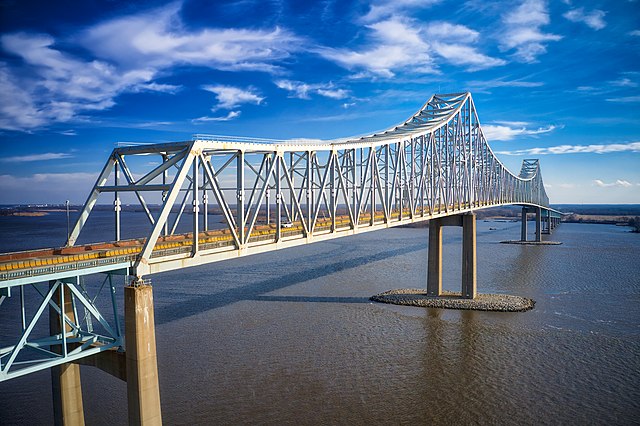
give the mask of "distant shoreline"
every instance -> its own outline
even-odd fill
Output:
[[[9,216],[28,217],[40,217],[45,216],[49,214],[48,212],[41,211],[37,211],[35,212],[12,212],[12,213],[5,216]]]

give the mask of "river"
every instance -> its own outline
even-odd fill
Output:
[[[558,246],[524,246],[499,244],[502,240],[519,238],[520,223],[478,221],[478,292],[514,294],[532,298],[537,302],[534,310],[522,313],[477,312],[400,307],[369,302],[369,296],[392,288],[426,287],[427,229],[395,228],[151,276],[154,290],[158,363],[164,424],[612,424],[640,424],[640,235],[628,232],[630,228],[608,225],[562,224],[549,239],[564,243]],[[51,382],[49,370],[0,383],[0,424],[52,424]],[[100,425],[127,424],[126,384],[98,370],[81,367],[86,424]],[[61,243],[67,227],[61,212],[42,217],[0,217],[0,252]],[[444,233],[444,289],[460,290],[461,230],[447,227]],[[0,343],[7,346],[6,335],[14,319],[19,298],[10,298],[0,308]]]

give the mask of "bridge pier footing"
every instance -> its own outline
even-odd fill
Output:
[[[477,296],[476,265],[476,217],[474,213],[460,215],[430,219],[429,226],[428,267],[427,282],[427,295],[432,296],[442,296],[442,227],[447,226],[463,226],[462,271],[462,298],[473,299]]]
[[[527,213],[535,213],[535,242],[542,242],[542,209],[539,207],[534,207],[534,208],[523,206],[521,216],[521,237],[520,241],[527,242]]]
[[[125,322],[126,366],[128,405],[128,417],[130,425],[162,425],[156,349],[153,299],[152,287],[147,285],[125,287]]]
[[[80,366],[72,363],[66,363],[51,368],[52,390],[55,425],[84,425],[84,416],[80,372]],[[54,299],[71,322],[76,321],[70,290],[63,284],[54,293]],[[61,316],[51,306],[49,323],[51,335],[56,335],[62,332]],[[56,345],[51,347],[52,352],[62,353],[62,345]],[[65,322],[64,327],[66,332],[72,331],[70,325]]]

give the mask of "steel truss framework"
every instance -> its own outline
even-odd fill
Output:
[[[548,217],[558,213],[551,209],[544,188],[538,160],[524,160],[520,174],[515,176],[495,157],[483,134],[470,93],[435,95],[412,117],[387,131],[363,137],[330,141],[295,140],[285,141],[196,135],[193,141],[118,147],[110,154],[70,234],[67,247],[75,244],[97,202],[107,194],[114,207],[114,241],[120,241],[122,236],[121,197],[125,192],[134,195],[150,223],[151,232],[127,253],[107,253],[93,260],[0,273],[0,301],[19,286],[21,296],[26,286],[33,286],[43,297],[31,322],[27,323],[23,308],[22,334],[17,344],[0,350],[0,381],[122,345],[114,298],[113,303],[115,325],[105,320],[81,284],[81,276],[95,273],[106,273],[110,289],[114,292],[112,274],[118,270],[141,279],[149,274],[378,229],[506,204],[541,207]],[[30,333],[47,306],[51,306],[65,332],[39,340],[30,340]],[[77,314],[72,318],[59,308],[65,304],[65,293],[72,301],[74,312],[81,308],[89,312],[82,327]],[[27,359],[27,367],[17,369],[18,356],[28,348],[43,356]],[[138,169],[136,165],[149,163],[149,155],[159,159],[155,166]],[[102,332],[97,334],[89,323],[92,317],[102,326]],[[222,217],[222,226],[210,222],[210,212]],[[49,280],[50,287],[42,291],[35,283]],[[162,202],[159,210],[149,202],[154,198]],[[187,221],[192,232],[185,234],[183,228]]]
[[[232,251],[231,257],[251,253],[254,245],[271,245],[269,249],[278,248],[280,242],[297,239],[306,244],[325,234],[344,235],[356,232],[505,204],[533,205],[548,208],[549,203],[543,184],[538,160],[524,160],[519,176],[511,173],[494,155],[482,132],[474,103],[469,93],[435,95],[410,119],[387,131],[360,138],[335,141],[276,141],[197,135],[193,141],[174,143],[119,147],[112,152],[93,188],[67,243],[73,246],[101,193],[113,193],[115,209],[115,241],[121,238],[120,193],[133,192],[153,227],[133,265],[133,273],[138,276],[165,269],[151,265],[164,262],[167,257],[153,252],[161,237],[175,234],[186,209],[191,217],[191,248],[180,258],[197,257],[207,251],[221,251],[220,247],[205,246],[203,232],[209,231],[208,213],[213,209],[223,217],[228,243],[222,251]],[[127,165],[130,157],[155,154],[162,160],[158,166],[134,179],[134,170]],[[144,197],[150,193],[161,193],[163,204],[159,212],[154,215]],[[168,268],[182,267],[197,263],[181,261]]]
[[[48,283],[33,284],[19,286],[19,296],[21,307],[21,330],[16,344],[0,348],[0,382],[95,354],[102,351],[121,347],[123,340],[116,299],[116,280],[112,274],[107,274],[99,287],[93,290],[84,284],[83,276],[77,276],[69,279],[53,280]],[[112,310],[108,320],[96,304],[96,299],[101,295],[109,298]],[[26,295],[30,291],[35,294]],[[44,324],[46,331],[42,330]]]

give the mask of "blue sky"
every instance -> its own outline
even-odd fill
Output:
[[[468,0],[284,1],[68,1],[59,2],[4,0],[0,4],[0,204],[47,202],[83,202],[99,170],[117,141],[184,141],[199,133],[275,138],[333,138],[370,133],[393,125],[409,117],[434,93],[471,91],[488,141],[501,160],[516,174],[523,158],[539,158],[551,203],[640,203],[640,1],[519,0],[515,1]]]

